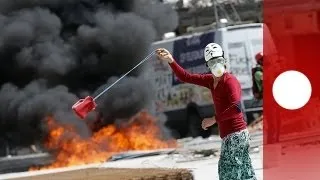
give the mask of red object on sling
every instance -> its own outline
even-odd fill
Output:
[[[94,100],[91,96],[87,96],[85,99],[81,99],[72,106],[72,108],[76,115],[82,119],[84,119],[88,114],[89,113],[95,109],[97,105],[94,101]]]

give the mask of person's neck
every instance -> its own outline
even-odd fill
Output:
[[[223,77],[225,74],[225,72],[221,77],[217,77],[213,76],[215,82],[219,82]]]
[[[221,77],[217,78],[218,77],[214,77],[214,82],[218,83],[221,79]]]

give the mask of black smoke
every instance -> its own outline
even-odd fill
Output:
[[[24,146],[41,141],[47,133],[44,126],[46,117],[51,116],[61,123],[74,124],[83,136],[88,136],[91,132],[85,122],[76,118],[70,108],[79,98],[99,93],[101,89],[126,72],[146,56],[150,50],[151,43],[161,37],[163,33],[174,30],[177,26],[178,20],[176,12],[167,5],[151,0],[25,0],[21,1],[4,0],[0,2],[0,112],[1,139],[14,146]],[[133,71],[130,77],[124,79],[98,101],[99,106],[97,111],[104,123],[112,123],[119,118],[127,118],[149,105],[153,94],[145,80],[139,78],[139,71]],[[97,117],[91,114],[86,121],[94,121]]]

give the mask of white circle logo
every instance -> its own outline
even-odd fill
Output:
[[[311,84],[308,78],[302,73],[298,71],[286,71],[278,76],[275,81],[274,81],[272,90],[275,101],[282,107],[289,110],[296,110],[301,108],[306,105],[308,101],[309,101],[311,96],[312,90]]]

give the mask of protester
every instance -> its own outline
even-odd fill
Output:
[[[202,128],[206,130],[209,127],[217,123],[219,128],[220,137],[222,138],[221,153],[218,166],[219,178],[221,180],[256,180],[256,177],[249,154],[249,141],[250,137],[247,129],[247,125],[244,119],[244,115],[241,109],[241,87],[239,82],[235,76],[227,72],[227,62],[224,56],[224,52],[221,47],[221,46],[215,43],[210,43],[205,48],[204,52],[205,62],[211,73],[205,74],[191,74],[181,67],[175,60],[169,51],[163,48],[156,49],[158,59],[169,64],[173,71],[180,81],[205,87],[211,90],[216,115],[211,118],[205,118],[202,122]]]

